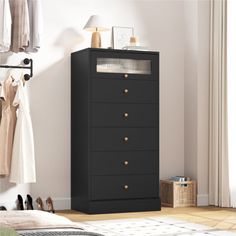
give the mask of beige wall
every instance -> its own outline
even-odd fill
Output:
[[[34,78],[28,83],[30,95],[31,114],[34,130],[37,168],[37,184],[17,186],[8,184],[7,179],[0,179],[0,205],[8,201],[8,206],[13,206],[17,193],[24,195],[30,192],[34,198],[40,196],[44,198],[50,195],[55,201],[57,209],[70,208],[70,52],[90,46],[91,33],[81,30],[91,14],[99,14],[105,16],[110,25],[127,26],[133,26],[143,45],[147,45],[150,49],[160,51],[160,166],[160,178],[167,178],[173,175],[182,175],[186,173],[194,177],[199,177],[198,170],[193,167],[200,160],[195,151],[199,148],[195,146],[196,134],[191,131],[200,132],[196,120],[192,122],[192,112],[197,115],[196,109],[200,105],[199,101],[198,90],[192,86],[198,83],[198,77],[195,54],[197,46],[194,37],[200,32],[196,29],[198,20],[191,20],[190,14],[186,16],[185,1],[137,0],[116,0],[112,1],[100,0],[95,1],[91,0],[43,0],[45,25],[43,46],[38,54],[33,55],[35,72]],[[1,54],[0,62],[16,63],[26,56],[23,54],[11,55],[7,54]],[[109,47],[111,32],[103,32],[102,37],[104,47]],[[188,30],[192,30],[194,26],[194,34],[190,36]],[[189,110],[193,101],[195,105],[192,111]],[[0,79],[4,76],[4,72],[0,71]],[[186,82],[191,75],[191,84]],[[191,156],[192,160],[186,157]]]

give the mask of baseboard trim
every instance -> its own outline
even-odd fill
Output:
[[[197,197],[197,206],[208,206],[209,204],[209,198],[208,194],[198,194]]]
[[[71,199],[69,198],[52,198],[55,210],[66,210],[71,209]],[[4,206],[8,209],[6,210],[15,210],[16,208],[16,200],[7,200],[9,201],[0,202],[0,206]],[[33,203],[34,209],[37,209],[37,206],[35,200],[37,199],[33,199]],[[47,198],[43,199],[42,199],[44,203],[44,208],[47,209],[46,202],[45,204],[46,199]]]
[[[53,198],[53,201],[55,210],[66,210],[71,209],[71,199],[69,198]],[[201,194],[197,195],[197,206],[208,206],[209,204],[208,194]],[[0,202],[0,205],[4,205],[7,209],[16,209],[16,200],[7,200],[9,201]],[[34,205],[35,209],[37,209],[37,207],[38,206]],[[43,199],[44,203],[46,200],[47,199]],[[46,209],[46,204],[45,207]]]
[[[53,198],[53,201],[55,210],[66,210],[71,209],[71,199],[69,198]]]
[[[7,210],[15,210],[16,208],[16,200],[15,199],[13,200],[9,200],[5,201],[4,199],[4,202],[0,202],[0,206],[5,206]]]

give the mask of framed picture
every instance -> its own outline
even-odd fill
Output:
[[[131,27],[123,27],[113,26],[112,29],[112,47],[115,49],[122,49],[124,47],[128,46],[130,42],[130,37],[134,35],[134,29]]]

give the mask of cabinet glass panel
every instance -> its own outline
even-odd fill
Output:
[[[100,73],[120,73],[139,74],[151,74],[151,60],[141,60],[131,59],[111,58],[97,58],[97,60],[96,71]]]

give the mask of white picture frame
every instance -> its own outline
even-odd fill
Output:
[[[129,46],[130,41],[130,37],[134,35],[134,31],[133,27],[127,27],[113,26],[112,29],[112,48],[115,49],[123,49],[121,48]]]

